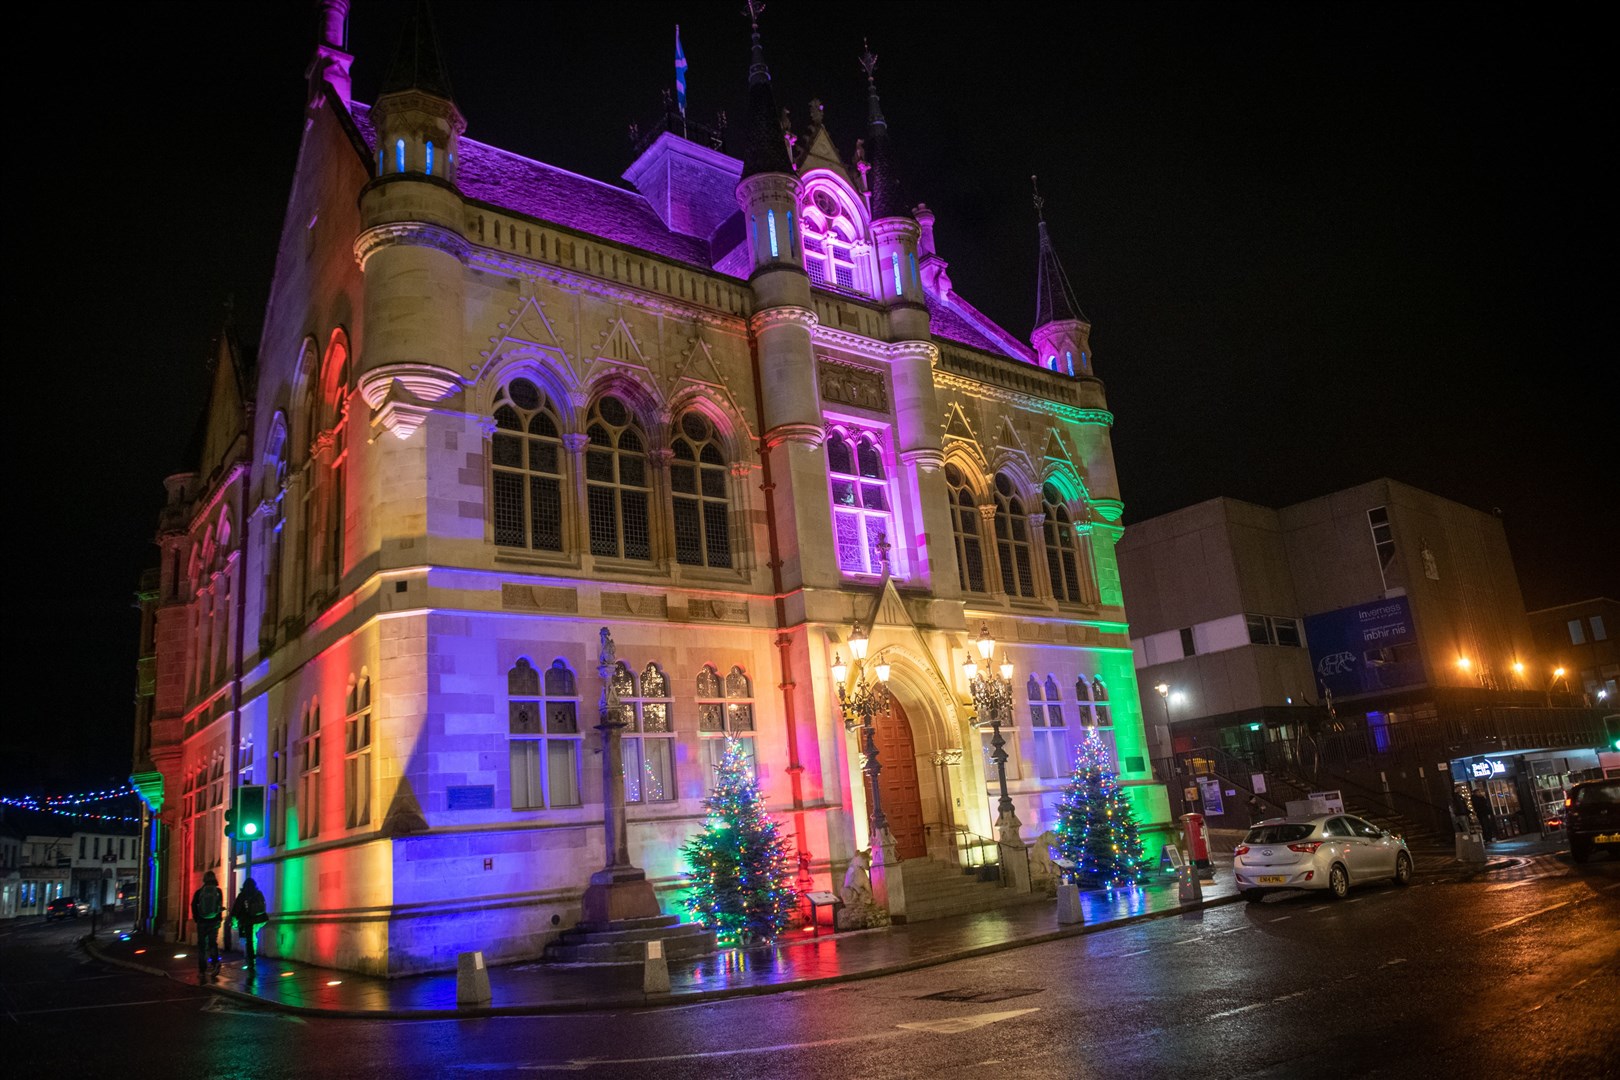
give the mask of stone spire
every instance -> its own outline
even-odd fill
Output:
[[[864,51],[860,59],[868,84],[868,133],[865,143],[866,158],[871,163],[868,175],[871,213],[874,220],[911,216],[911,209],[904,192],[875,82],[875,71],[878,59],[863,42]]]
[[[350,0],[322,0],[318,7],[318,37],[315,52],[305,73],[309,86],[308,99],[311,105],[321,103],[328,88],[335,92],[345,107],[349,106],[351,99],[351,69],[353,58],[347,50],[347,28]]]
[[[427,0],[419,0],[407,21],[397,51],[379,92],[379,96],[413,89],[450,101],[454,99],[438,40],[435,26]]]
[[[1065,321],[1086,322],[1053,246],[1044,217],[1044,201],[1035,185],[1036,177],[1031,177],[1034,189],[1034,206],[1037,214],[1039,243],[1037,281],[1037,307],[1035,325],[1037,329],[1049,323]]]
[[[747,0],[747,13],[751,19],[752,39],[752,57],[748,79],[748,99],[742,179],[761,173],[782,173],[791,175],[793,171],[783,134],[781,112],[776,104],[769,71],[765,61],[758,19],[765,5],[759,0]]]

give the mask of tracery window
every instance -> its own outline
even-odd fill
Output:
[[[826,443],[833,510],[834,535],[840,568],[847,573],[882,573],[882,558],[878,545],[887,538],[892,543],[893,523],[885,465],[874,433],[851,429],[847,433],[835,430],[828,435]]]
[[[686,413],[680,420],[677,437],[673,440],[670,482],[672,491],[676,561],[683,565],[728,568],[732,566],[726,464],[718,433],[706,417],[694,410]]]
[[[640,560],[651,560],[648,505],[650,494],[646,437],[627,406],[617,397],[608,394],[596,401],[587,424],[586,476],[591,551],[593,555]]]
[[[1081,602],[1083,597],[1079,572],[1074,528],[1065,502],[1053,486],[1049,484],[1043,487],[1044,538],[1046,555],[1053,596],[1060,601]]]
[[[509,751],[511,802],[513,809],[533,809],[577,806],[581,803],[579,776],[581,737],[578,721],[578,696],[575,675],[560,658],[554,661],[543,677],[524,656],[508,672]]]
[[[994,482],[996,542],[1003,590],[1007,595],[1015,597],[1034,597],[1029,521],[1022,502],[1015,493],[1016,489],[1006,474],[998,474]]]
[[[1066,777],[1069,772],[1069,747],[1059,685],[1050,674],[1043,683],[1031,674],[1026,686],[1034,737],[1034,747],[1037,776],[1044,778]]]
[[[981,532],[981,517],[976,501],[964,475],[955,465],[946,465],[945,472],[949,493],[960,586],[965,591],[983,594],[986,590]]]
[[[361,678],[350,690],[347,702],[345,726],[345,819],[347,827],[352,828],[368,824],[370,820],[372,768],[372,732],[371,679],[362,672]]]
[[[852,290],[857,290],[857,266],[855,248],[860,241],[862,233],[853,211],[826,186],[816,186],[809,192],[801,208],[801,237],[805,269],[813,284]]]
[[[640,673],[638,694],[637,680],[627,665],[620,660],[612,677],[612,684],[620,705],[619,719],[626,724],[622,738],[623,771],[626,803],[672,801],[678,797],[674,776],[674,737],[669,679],[655,663],[649,662]]]
[[[1092,679],[1092,696],[1094,700],[1093,712],[1098,726],[1103,727],[1110,726],[1112,722],[1108,702],[1108,692],[1104,683],[1099,679]]]
[[[741,668],[734,666],[723,679],[712,665],[704,665],[696,678],[696,694],[699,717],[699,732],[705,769],[704,778],[705,791],[711,785],[724,754],[727,738],[735,739],[743,744],[751,776],[757,772],[754,748],[754,706],[751,681]]]
[[[506,386],[497,399],[494,417],[497,429],[491,440],[495,544],[551,551],[563,551],[563,515],[562,511],[563,451],[557,414],[545,394],[530,380],[518,378]]]
[[[300,839],[311,839],[319,833],[321,757],[320,714],[318,702],[313,701],[303,710],[298,747],[300,765],[297,804],[298,833]]]

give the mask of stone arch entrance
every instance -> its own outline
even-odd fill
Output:
[[[910,722],[900,701],[891,697],[889,710],[874,718],[873,737],[882,767],[878,780],[884,813],[901,859],[919,858],[927,855],[927,839],[917,764],[916,744]],[[870,805],[871,794],[868,787],[867,796]]]

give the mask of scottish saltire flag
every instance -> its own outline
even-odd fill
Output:
[[[681,45],[679,28],[678,23],[676,27],[675,60],[677,102],[680,113],[684,117],[686,110],[686,73],[688,65]]]

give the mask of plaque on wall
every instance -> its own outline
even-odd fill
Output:
[[[447,809],[451,811],[489,809],[494,808],[494,785],[489,785],[447,786]]]

